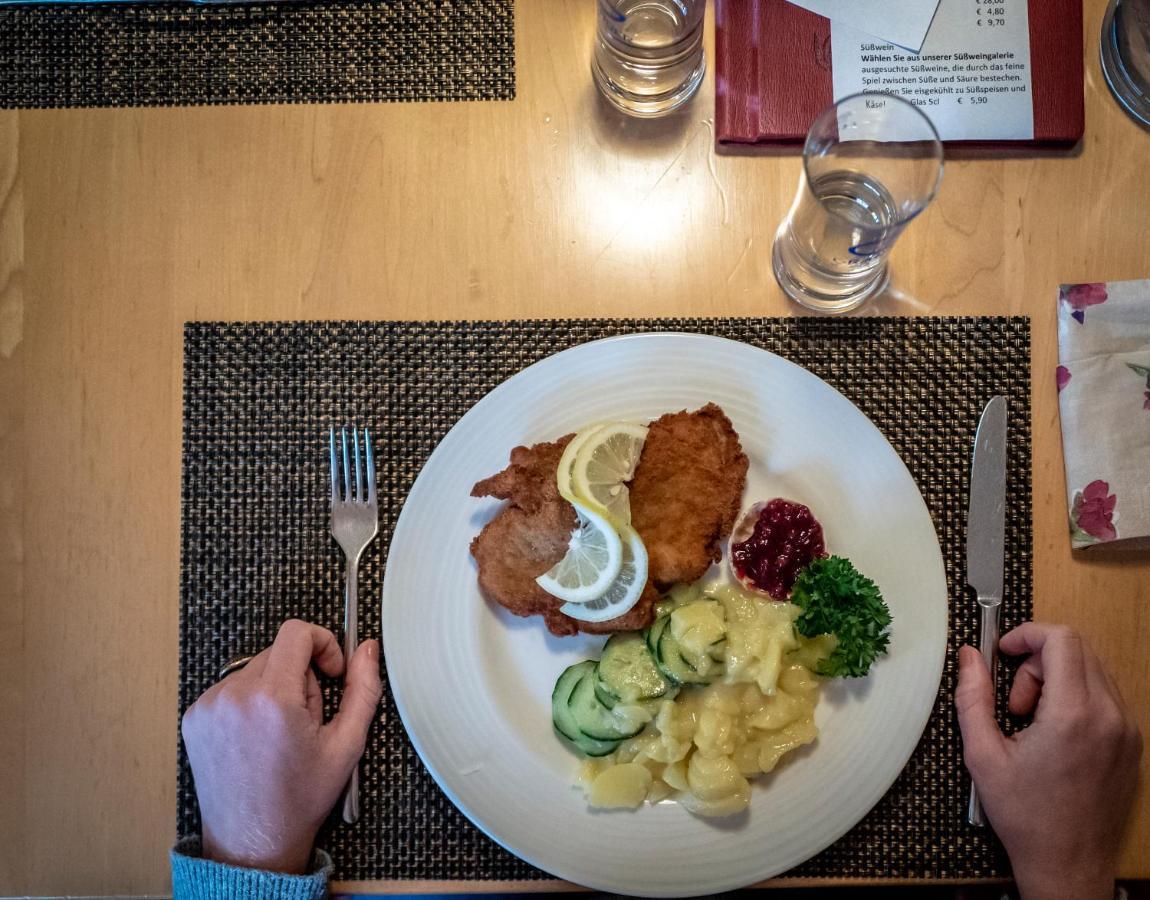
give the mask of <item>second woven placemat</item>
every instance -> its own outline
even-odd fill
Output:
[[[229,104],[512,99],[515,93],[513,0],[320,0],[313,2],[201,5],[170,3],[25,6],[0,6],[0,108],[163,106]]]
[[[283,619],[298,616],[336,628],[342,619],[340,555],[328,536],[328,474],[323,440],[329,425],[356,419],[387,439],[388,453],[380,466],[381,534],[361,563],[361,597],[378,597],[386,548],[406,493],[432,450],[461,415],[498,383],[540,358],[586,341],[637,331],[690,331],[732,338],[776,352],[824,378],[857,404],[900,452],[927,502],[942,544],[951,599],[950,646],[938,700],[921,742],[901,776],[872,812],[836,844],[788,874],[815,877],[968,879],[1006,874],[1009,866],[991,833],[965,824],[966,779],[952,702],[956,674],[954,647],[975,640],[975,615],[964,595],[965,514],[973,433],[988,397],[1004,393],[1010,403],[1005,630],[1031,616],[1031,534],[1028,318],[995,318],[693,319],[411,323],[199,323],[186,325],[181,550],[180,712],[214,681],[220,665],[230,657],[270,642]],[[343,879],[536,879],[549,877],[494,844],[466,820],[435,785],[415,754],[388,693],[370,736],[363,766],[363,818],[354,828],[332,822],[320,837]],[[180,747],[178,824],[181,835],[197,832],[199,824],[191,775]],[[362,603],[361,635],[379,634],[379,605]],[[1006,684],[1002,678],[999,703],[1004,722]],[[336,695],[329,684],[326,699],[329,714]]]

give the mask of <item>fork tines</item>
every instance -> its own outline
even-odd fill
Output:
[[[363,428],[364,459],[366,463],[366,475],[361,460],[359,430],[357,426],[353,426],[352,435],[352,453],[349,459],[348,438],[346,425],[339,428],[342,457],[343,494],[341,498],[339,488],[340,456],[337,452],[336,439],[336,430],[334,426],[330,428],[330,460],[332,493],[331,498],[333,504],[344,502],[376,503],[376,475],[370,436],[367,428]],[[352,474],[351,459],[354,459],[354,468],[355,490],[353,495],[351,482]],[[363,489],[366,481],[366,495]]]

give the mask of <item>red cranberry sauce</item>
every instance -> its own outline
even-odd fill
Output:
[[[764,591],[776,600],[786,600],[800,572],[815,559],[826,556],[822,527],[809,508],[804,505],[783,499],[772,499],[762,509],[751,534],[746,540],[733,544],[731,550],[731,563],[738,578],[756,589]]]

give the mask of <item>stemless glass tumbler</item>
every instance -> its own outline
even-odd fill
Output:
[[[703,28],[706,0],[597,0],[598,20],[592,67],[593,80],[606,99],[628,114],[643,117],[661,116],[677,108],[694,94],[703,78],[705,67]]]
[[[1143,125],[1150,127],[1150,0],[1111,0],[1103,22],[1100,47],[1102,71],[1112,92],[1126,110]]]
[[[934,126],[923,112],[907,101],[893,95],[864,93],[848,96],[824,110],[811,125],[803,151],[803,171],[794,204],[775,237],[772,262],[775,276],[785,293],[801,305],[820,312],[841,313],[853,310],[885,288],[888,280],[888,255],[904,227],[930,204],[942,179],[943,149]]]

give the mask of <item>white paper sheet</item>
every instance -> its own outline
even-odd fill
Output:
[[[894,93],[915,104],[930,117],[943,140],[1032,140],[1034,135],[1032,84],[1027,0],[942,0],[920,54],[910,54],[888,43],[878,43],[864,31],[832,21],[832,53],[833,89],[836,100],[859,91]]]
[[[940,0],[789,0],[789,2],[830,19],[834,22],[856,28],[873,37],[918,52],[931,24]]]

